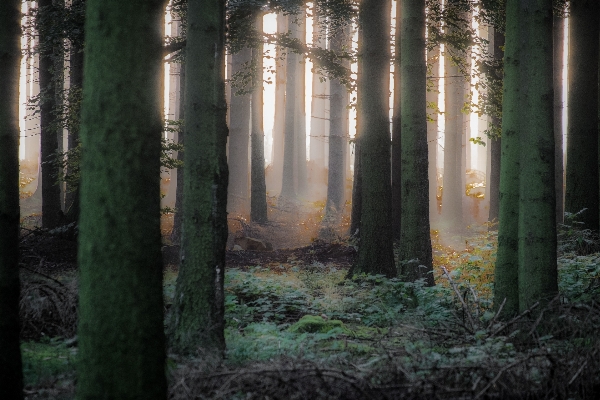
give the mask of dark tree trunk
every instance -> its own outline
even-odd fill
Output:
[[[19,343],[20,326],[19,321],[19,300],[20,292],[19,269],[19,161],[18,157],[19,149],[19,74],[21,53],[20,42],[20,12],[21,2],[17,0],[0,2],[0,77],[0,99],[0,141],[2,148],[0,155],[0,344],[0,397],[6,399],[23,399],[23,387],[22,364]]]
[[[177,170],[176,185],[175,208],[173,227],[171,235],[171,242],[175,245],[181,245],[182,241],[183,221],[183,204],[184,170],[181,165]],[[185,75],[185,62],[183,62],[180,67],[180,75],[179,79],[180,83],[179,101],[180,107],[179,117],[181,122],[185,120]],[[177,137],[178,144],[184,145],[185,124],[180,127]],[[184,158],[184,152],[179,151],[176,158],[183,163]]]
[[[590,168],[590,166],[598,166],[598,84],[599,24],[600,2],[593,0],[572,0],[570,4],[569,27],[569,80],[569,89],[567,94],[568,114],[566,186],[565,211],[573,213],[586,209],[579,217],[585,228],[597,231],[599,227],[599,175],[598,168]]]
[[[394,91],[393,106],[392,133],[392,206],[393,236],[394,240],[400,240],[401,224],[401,195],[402,191],[401,182],[401,100],[401,44],[401,12],[402,8],[397,1],[396,8],[395,47],[394,72]]]
[[[255,67],[255,74],[253,78],[252,111],[251,150],[252,154],[251,161],[251,221],[262,223],[267,222],[267,212],[265,170],[264,143],[263,116],[263,47],[262,42],[252,50],[252,56]],[[261,34],[263,30],[263,17],[261,13],[256,17],[255,28]]]
[[[79,344],[77,386],[78,398],[143,399],[165,399],[167,395],[163,306],[160,224],[160,167],[163,97],[160,83],[163,70],[162,53],[163,0],[134,0],[126,2],[115,0],[86,0],[86,46],[81,138],[84,151],[81,164],[81,210],[79,226]]]
[[[38,4],[39,8],[37,25],[38,25],[40,39],[39,44],[40,48],[39,61],[39,81],[41,94],[40,99],[41,154],[42,214],[42,227],[49,229],[57,227],[61,222],[61,198],[60,187],[57,183],[59,170],[55,158],[59,147],[59,123],[56,117],[57,105],[57,94],[62,86],[63,55],[62,50],[62,42],[60,47],[52,43],[58,39],[53,37],[50,32],[51,16],[54,10],[55,0],[39,0]],[[58,75],[52,71],[62,71]]]
[[[363,96],[361,91],[357,91],[356,100],[356,132],[354,142],[354,166],[353,177],[350,234],[358,238],[360,235],[362,211],[362,184],[361,139],[360,135],[363,130],[362,124],[363,120],[363,113],[362,100]],[[357,51],[357,86],[364,85],[362,82],[363,76],[363,29],[359,23],[357,29],[358,42]],[[349,275],[353,274],[353,268],[350,269]]]
[[[555,178],[556,200],[556,218],[557,224],[563,223],[564,211],[564,194],[563,185],[564,181],[563,154],[562,116],[563,104],[562,97],[563,93],[562,86],[564,39],[564,18],[555,16],[553,18],[553,76],[554,98],[554,126],[555,148]]]
[[[224,75],[225,55],[225,3],[217,0],[188,0],[188,9],[186,58],[185,131],[183,217],[183,262],[180,266],[171,318],[171,344],[175,351],[187,354],[203,349],[207,355],[222,357],[225,348],[224,327],[224,287],[225,249],[227,237],[227,218],[226,207],[228,176],[226,153],[227,127]]]
[[[363,132],[358,134],[361,138],[362,186],[362,201],[361,238],[355,272],[362,272],[385,275],[392,278],[397,275],[393,255],[393,238],[391,214],[391,176],[389,110],[390,49],[389,42],[390,17],[391,0],[362,0],[359,11],[359,22],[363,28],[362,75],[357,91],[362,91],[361,114]]]
[[[490,186],[489,193],[490,197],[489,210],[489,215],[488,219],[490,222],[498,220],[499,214],[500,173],[501,157],[501,137],[496,138],[491,138],[489,142],[491,147],[490,152]],[[504,56],[504,51],[505,37],[504,33],[494,29],[493,43],[494,43],[493,53],[495,61],[500,61]],[[502,122],[497,116],[494,116],[492,120],[492,125],[496,127],[500,127]]]

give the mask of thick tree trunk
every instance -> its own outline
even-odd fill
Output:
[[[401,159],[402,155],[401,148],[401,55],[401,12],[402,8],[399,1],[396,2],[396,11],[395,44],[393,105],[391,161],[392,169],[392,209],[393,237],[395,241],[400,240],[401,224],[401,195],[402,191],[401,182]]]
[[[432,251],[430,235],[429,210],[428,157],[426,108],[426,61],[422,54],[425,44],[425,0],[402,0],[401,64],[402,100],[402,181],[402,217],[399,257],[402,275],[409,281],[424,279],[428,285],[434,285],[432,259]]]
[[[56,154],[59,149],[58,133],[60,128],[55,112],[57,108],[57,100],[56,95],[62,84],[61,78],[63,73],[54,75],[53,71],[62,71],[63,59],[62,51],[58,51],[58,47],[52,45],[53,38],[50,32],[50,18],[47,14],[52,13],[54,0],[39,0],[38,4],[39,8],[37,23],[40,37],[39,72],[39,82],[42,95],[40,101],[41,154],[42,212],[42,227],[49,229],[57,227],[61,221],[61,204],[60,187],[57,183],[58,177],[58,165],[54,162]]]
[[[223,285],[227,231],[226,194],[228,175],[226,160],[226,144],[227,136],[224,73],[224,42],[225,6],[223,2],[215,0],[208,1],[190,0],[188,4],[188,27],[186,53],[186,109],[185,124],[186,146],[184,154],[184,211],[183,242],[184,259],[179,271],[171,321],[173,349],[182,353],[191,353],[202,347],[209,355],[222,356],[225,348],[224,331],[224,298]]]
[[[498,247],[495,271],[494,302],[497,309],[504,303],[502,310],[503,315],[511,316],[519,311],[518,246],[519,190],[520,144],[519,139],[519,133],[522,128],[520,121],[520,108],[522,104],[522,95],[520,91],[521,77],[519,66],[522,61],[522,46],[520,24],[522,23],[519,6],[519,0],[508,0],[506,8],[506,24],[504,62],[504,82],[502,111],[502,154],[501,167],[498,239]]]
[[[265,170],[264,143],[263,115],[263,47],[262,42],[252,50],[253,63],[255,66],[255,74],[253,78],[252,108],[251,153],[252,151],[251,162],[251,220],[255,222],[262,223],[267,222],[267,212]],[[263,30],[263,15],[256,16],[255,25],[255,29],[261,34]]]
[[[166,399],[165,355],[160,226],[160,184],[159,180],[162,124],[162,44],[163,0],[136,0],[125,2],[117,0],[86,0],[86,46],[81,138],[84,150],[81,166],[81,206],[78,259],[80,268],[79,311],[78,398]]]
[[[361,239],[355,271],[386,275],[391,278],[397,275],[394,263],[392,246],[393,238],[391,214],[391,177],[389,111],[389,82],[390,76],[389,63],[391,58],[389,40],[391,0],[365,0],[360,4],[359,21],[363,28],[362,77],[359,82],[358,91],[362,91],[362,132],[358,134],[361,138],[362,186],[362,200]]]
[[[248,215],[249,209],[248,205],[249,191],[249,166],[248,153],[250,134],[250,111],[251,95],[246,93],[236,94],[236,89],[233,89],[229,110],[229,152],[228,157],[229,175],[228,198],[228,213],[235,215]],[[242,71],[252,59],[252,48],[245,48],[232,55],[232,75]]]
[[[570,4],[569,27],[569,50],[568,54],[569,74],[569,89],[567,94],[568,114],[566,185],[565,211],[573,213],[586,209],[578,219],[585,224],[585,228],[599,231],[599,177],[598,168],[589,168],[598,165],[598,84],[599,24],[600,2],[592,0],[572,0]]]
[[[326,205],[327,213],[333,215],[342,210],[344,202],[344,191],[345,161],[344,148],[348,133],[345,129],[346,125],[345,123],[347,111],[346,95],[347,91],[346,87],[338,80],[330,80],[330,115],[329,156],[327,192],[327,201]],[[331,38],[330,49],[337,53],[341,52],[348,40],[346,29],[343,27],[337,27]]]
[[[557,224],[562,224],[564,215],[564,193],[563,186],[564,182],[563,153],[562,116],[563,104],[562,97],[563,93],[562,86],[564,39],[564,18],[555,16],[553,18],[553,76],[554,98],[554,126],[555,148],[555,179],[556,201],[556,218]]]
[[[21,1],[16,0],[0,2],[0,86],[0,122],[0,141],[2,148],[0,155],[0,344],[0,397],[7,399],[23,399],[23,385],[22,366],[19,342],[20,327],[19,322],[19,294],[20,290],[19,273],[19,161],[18,157],[19,149],[19,74],[21,53],[20,42]]]
[[[525,6],[520,10],[523,17],[522,29],[528,32],[520,36],[527,39],[521,70],[523,76],[521,88],[525,99],[520,109],[521,131],[519,132],[521,149],[527,149],[520,152],[519,253],[519,308],[521,312],[533,305],[537,300],[548,301],[558,293],[556,253],[557,249],[554,165],[555,149],[553,111],[553,61],[552,0],[536,1],[525,1]],[[598,7],[596,7],[596,39],[598,36]]]

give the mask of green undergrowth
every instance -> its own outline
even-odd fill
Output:
[[[77,347],[69,347],[64,339],[60,337],[50,339],[46,337],[38,342],[30,341],[22,343],[21,347],[24,379],[24,383],[26,387],[42,387],[51,385],[61,387],[67,387],[71,385],[75,374],[75,367],[77,352]]]

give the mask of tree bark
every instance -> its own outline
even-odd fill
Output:
[[[249,168],[248,151],[250,136],[250,132],[251,110],[250,106],[252,95],[247,93],[236,94],[236,89],[233,89],[229,110],[230,110],[229,121],[229,151],[228,160],[229,172],[228,201],[228,213],[235,215],[248,215],[249,179]],[[248,67],[252,59],[252,48],[245,48],[232,55],[232,76]]]
[[[253,77],[252,110],[251,151],[252,152],[251,161],[251,220],[260,223],[267,223],[267,218],[266,186],[265,179],[264,135],[263,123],[263,47],[262,42],[252,50],[253,63],[255,67],[255,73]],[[261,35],[263,31],[263,14],[256,15],[255,28]]]
[[[307,164],[306,149],[306,132],[305,79],[306,62],[303,55],[297,55],[296,87],[295,112],[296,113],[295,120],[296,153],[295,157],[296,161],[296,187],[297,195],[305,199],[308,194]],[[301,7],[299,12],[296,16],[299,23],[294,24],[293,37],[299,40],[304,44],[306,43],[306,12],[304,7]]]
[[[20,45],[20,34],[21,2],[17,0],[0,2],[0,77],[0,97],[2,101],[0,105],[0,141],[2,148],[0,155],[0,344],[0,397],[8,399],[23,399],[23,387],[22,364],[19,343],[20,326],[19,321],[19,302],[20,292],[19,269],[19,161],[18,157],[19,151],[19,76],[21,52]]]
[[[365,120],[361,123],[362,131],[361,135],[362,193],[361,241],[354,272],[362,272],[385,275],[392,278],[397,275],[393,257],[393,237],[391,215],[391,177],[389,111],[389,87],[390,71],[389,63],[391,58],[389,40],[391,0],[364,0],[359,7],[359,22],[363,28],[362,71],[362,78],[359,82],[358,91],[362,91],[361,116]]]
[[[181,165],[177,170],[176,185],[175,208],[173,227],[171,234],[171,242],[175,245],[181,245],[182,240],[183,220],[184,173],[184,169]],[[185,62],[183,62],[180,67],[180,74],[179,78],[180,82],[179,102],[180,106],[179,119],[181,121],[185,121],[185,79],[186,75],[185,68]],[[177,141],[179,145],[184,145],[185,127],[183,123],[177,135]],[[184,151],[177,151],[177,160],[184,162]]]
[[[165,361],[160,223],[160,163],[162,124],[162,48],[163,0],[136,0],[125,2],[114,0],[86,0],[86,45],[81,137],[83,152],[81,166],[81,206],[78,261],[80,266],[79,309],[78,399],[134,399],[164,399],[168,393],[164,367]]]
[[[430,286],[434,285],[430,232],[429,213],[428,153],[427,136],[426,74],[427,68],[423,52],[425,45],[425,0],[402,0],[401,64],[402,100],[402,181],[402,217],[399,258],[402,274],[407,281],[422,279]]]
[[[295,177],[296,179],[294,156],[297,139],[296,134],[296,116],[297,88],[297,79],[296,79],[298,63],[298,54],[288,51],[286,62],[286,73],[287,79],[286,83],[285,104],[285,122],[284,145],[283,163],[282,186],[280,197],[285,200],[292,200],[296,198]],[[293,32],[297,29],[295,24],[290,24],[290,28]]]
[[[568,54],[569,88],[567,95],[568,113],[566,185],[565,211],[573,213],[586,209],[577,219],[584,223],[585,228],[599,231],[599,177],[598,168],[589,169],[591,165],[598,166],[598,83],[599,25],[600,3],[592,0],[572,0],[570,5],[569,26],[569,50]]]
[[[392,127],[392,145],[391,149],[392,178],[392,207],[393,237],[395,241],[399,240],[401,235],[401,195],[402,191],[401,182],[401,173],[402,175],[401,160],[402,155],[401,148],[401,134],[402,130],[401,125],[401,11],[402,9],[400,1],[396,1],[396,8],[395,47],[394,70],[394,87]]]
[[[276,72],[275,89],[274,120],[272,133],[273,137],[271,169],[267,181],[267,190],[272,193],[281,193],[281,186],[283,175],[285,125],[286,94],[286,68],[285,49],[278,46],[276,50]],[[287,17],[281,13],[277,15],[277,33],[279,34],[287,32]]]
[[[562,224],[564,216],[564,193],[563,186],[564,182],[563,153],[562,115],[563,107],[562,95],[563,95],[562,85],[564,41],[564,18],[557,16],[553,16],[553,76],[554,98],[554,126],[555,148],[555,179],[556,201],[556,220],[557,224]]]
[[[498,221],[499,215],[500,181],[501,161],[501,143],[502,139],[500,137],[496,138],[491,138],[489,142],[491,147],[490,152],[490,172],[489,193],[490,197],[488,221]],[[502,59],[504,55],[505,34],[497,29],[494,29],[493,41],[494,45],[493,51],[494,59],[498,61]],[[501,127],[502,121],[497,116],[493,116],[492,125],[494,126]]]
[[[226,193],[228,181],[228,173],[226,159],[226,144],[227,136],[224,73],[225,53],[224,49],[225,7],[223,2],[215,0],[191,0],[188,4],[188,24],[186,58],[186,109],[185,124],[186,146],[184,154],[184,185],[183,210],[184,214],[183,237],[184,259],[179,271],[171,321],[173,349],[181,353],[193,353],[200,347],[210,355],[222,358],[225,347],[224,332],[224,292],[223,283],[227,234]]]

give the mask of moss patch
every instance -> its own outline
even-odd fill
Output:
[[[294,333],[326,333],[336,328],[340,328],[344,331],[347,331],[342,321],[338,320],[327,320],[319,316],[305,315],[297,322],[291,326],[288,330]]]

